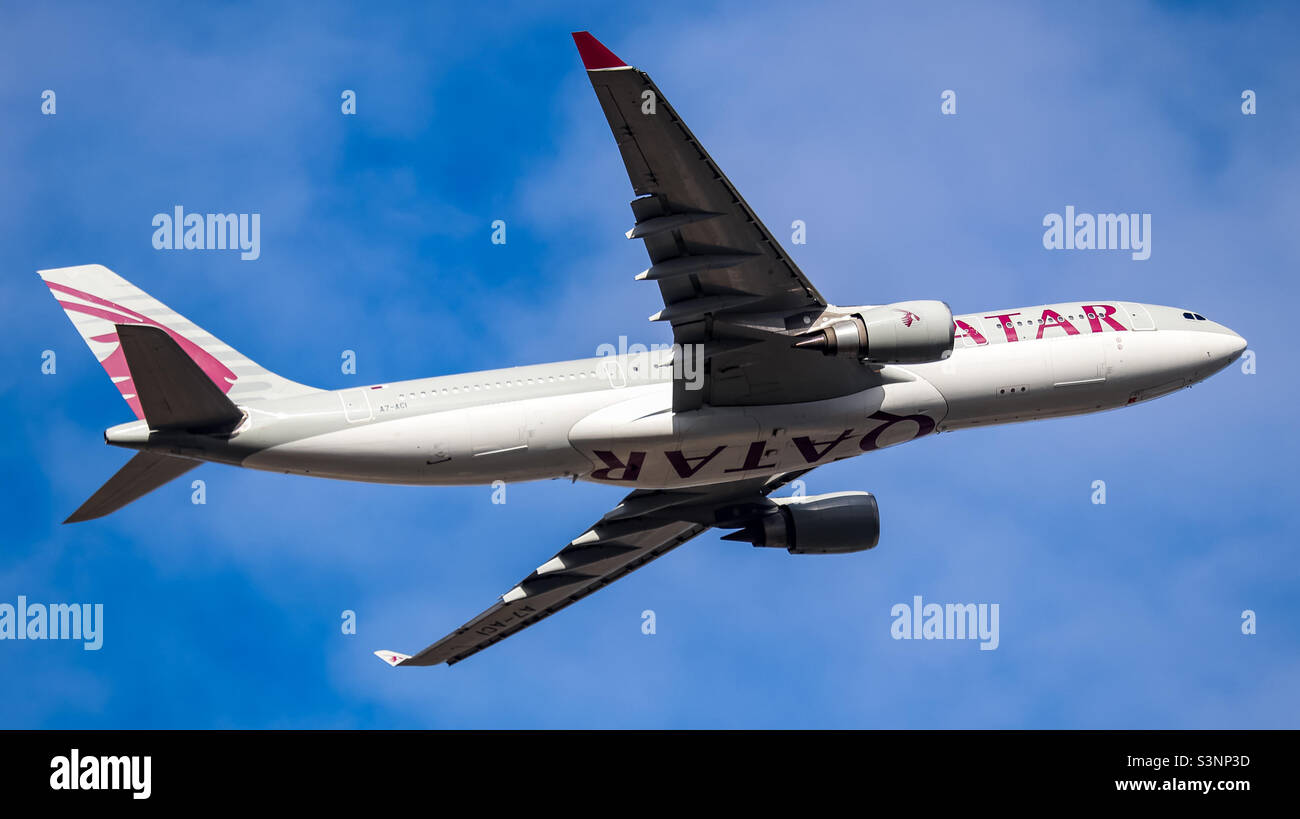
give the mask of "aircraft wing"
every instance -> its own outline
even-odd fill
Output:
[[[518,632],[641,567],[714,526],[741,526],[739,522],[771,507],[766,495],[810,470],[689,490],[638,490],[631,493],[600,520],[499,598],[491,607],[450,634],[412,656],[384,650],[373,652],[391,666],[427,666],[443,663],[454,664]]]
[[[792,336],[806,329],[827,308],[827,302],[750,207],[646,73],[627,65],[587,32],[572,35],[614,136],[637,198],[631,204],[635,222],[626,236],[643,239],[651,265],[636,278],[658,283],[664,307],[650,319],[671,322],[676,345],[701,345],[705,377],[689,382],[678,368],[674,388],[674,410],[682,411],[710,405],[793,403],[843,395],[870,387],[876,374],[857,364],[791,349]]]

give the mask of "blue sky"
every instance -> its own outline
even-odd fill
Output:
[[[996,728],[1299,727],[1300,629],[1293,345],[1300,197],[1298,12],[1284,4],[924,5],[664,2],[660,4],[313,5],[309,14],[273,4],[226,4],[179,14],[171,5],[11,4],[0,35],[1,293],[9,324],[2,348],[0,599],[104,603],[104,649],[87,653],[77,642],[0,642],[0,727],[992,727]],[[1232,367],[1193,389],[1115,413],[938,436],[821,469],[808,477],[808,492],[869,489],[881,503],[885,534],[872,553],[802,558],[703,537],[557,616],[453,668],[389,670],[370,651],[419,649],[478,612],[617,501],[618,489],[562,482],[511,485],[506,505],[492,505],[489,488],[385,488],[201,466],[208,503],[193,506],[187,478],[95,523],[58,524],[128,458],[102,443],[101,430],[132,416],[35,274],[38,268],[102,262],[277,373],[325,388],[593,355],[600,343],[669,341],[646,317],[658,308],[657,291],[630,278],[646,264],[640,244],[624,240],[631,188],[568,33],[583,28],[651,75],[769,227],[805,220],[809,243],[788,249],[830,300],[845,304],[941,297],[958,312],[1077,299],[1124,299],[1190,307],[1241,332],[1258,358],[1254,376]],[[153,250],[151,218],[174,207],[262,214],[261,257]],[[1153,256],[1043,250],[1041,218],[1064,209],[1152,213]],[[1001,645],[890,639],[890,606],[919,594],[929,601],[999,603]],[[942,90],[958,92],[957,116],[939,115]],[[339,113],[342,89],[357,91],[357,116]],[[357,376],[340,373],[341,350],[357,351]],[[492,220],[507,220],[508,244],[489,242]],[[1257,611],[1258,635],[1241,635],[1242,610]],[[1241,114],[1241,90],[1257,92],[1258,114]],[[40,115],[42,90],[57,92],[57,114]],[[357,612],[358,634],[340,633],[342,610]],[[1089,501],[1096,479],[1107,481],[1107,505]],[[657,634],[641,634],[644,609],[656,611]],[[40,372],[45,349],[57,352],[57,374]]]

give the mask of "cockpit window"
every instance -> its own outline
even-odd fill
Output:
[[[1189,312],[1183,312],[1182,317],[1189,320],[1194,320],[1194,315]]]
[[[1205,317],[1199,314],[1194,314],[1196,320],[1205,321],[1206,321]]]
[[[1183,312],[1182,315],[1183,319],[1192,320],[1206,321],[1205,317],[1199,314],[1195,314],[1190,312]]]

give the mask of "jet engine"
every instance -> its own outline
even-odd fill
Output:
[[[825,355],[853,357],[874,363],[887,364],[924,363],[946,359],[953,349],[955,328],[951,311],[943,301],[904,301],[882,306],[864,308],[796,341],[794,347],[819,350]]]
[[[793,554],[825,554],[855,552],[873,548],[878,544],[880,529],[878,505],[872,493],[849,491],[808,497],[772,499],[776,507],[735,532],[725,535],[723,539],[751,543],[755,546],[784,548]]]

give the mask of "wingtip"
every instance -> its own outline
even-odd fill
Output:
[[[83,508],[79,508],[73,512],[62,522],[64,525],[78,523],[99,518],[105,516],[102,514],[87,514]]]
[[[628,67],[623,61],[587,31],[572,32],[572,36],[577,47],[585,68],[589,70],[595,70]]]
[[[407,655],[396,652],[385,650],[378,650],[373,652],[375,656],[379,657],[382,660],[389,666],[397,666],[403,664],[406,660],[410,659],[410,655]]]

